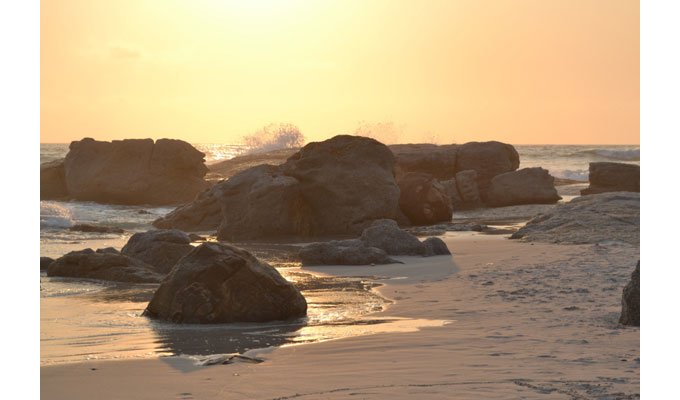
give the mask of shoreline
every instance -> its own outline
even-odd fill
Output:
[[[453,254],[454,274],[442,274],[441,260],[412,260],[396,267],[306,267],[302,269],[338,276],[360,272],[365,276],[379,272],[388,277],[376,291],[395,302],[369,317],[402,317],[416,320],[453,321],[438,327],[414,327],[412,332],[382,333],[277,348],[263,352],[261,364],[238,363],[229,365],[189,368],[187,362],[174,357],[139,360],[92,362],[41,367],[41,394],[45,399],[134,398],[344,398],[357,393],[363,398],[396,397],[441,398],[515,398],[520,395],[530,398],[543,398],[548,393],[563,394],[616,393],[621,398],[634,398],[639,392],[639,328],[621,328],[615,321],[620,311],[621,291],[639,256],[639,247],[627,245],[560,245],[509,241],[505,235],[448,234],[443,237]]]

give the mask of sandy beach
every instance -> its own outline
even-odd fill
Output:
[[[344,276],[378,276],[378,293],[394,302],[374,317],[405,318],[400,331],[250,352],[246,354],[265,360],[258,364],[243,362],[203,367],[196,366],[193,359],[178,357],[137,360],[89,362],[41,367],[41,399],[286,399],[297,398],[322,399],[354,398],[485,399],[618,399],[639,398],[640,378],[640,329],[617,324],[621,309],[621,292],[640,256],[639,246],[619,243],[574,245],[529,243],[508,239],[508,235],[488,235],[467,233],[447,233],[443,238],[453,255],[427,258],[399,257],[405,264],[355,267],[324,266],[311,269],[315,273]]]

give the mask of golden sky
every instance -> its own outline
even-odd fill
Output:
[[[436,141],[440,143],[459,143],[475,140],[499,140],[515,144],[639,144],[640,53],[639,1],[619,0],[447,0],[443,1],[351,0],[303,1],[247,0],[45,0],[41,4],[41,143],[62,143],[88,136],[103,140],[132,137],[179,138],[195,143],[232,143],[270,123],[288,122],[298,125],[309,141],[352,132],[362,125],[391,123],[397,128],[399,142]]]

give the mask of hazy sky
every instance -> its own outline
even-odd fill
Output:
[[[399,141],[435,141],[447,143],[494,139],[516,144],[539,143],[639,144],[639,0],[555,0],[335,1],[121,0],[115,1],[61,0],[41,2],[41,143],[69,142],[87,136],[103,140],[131,137],[178,138],[196,143],[217,142],[232,143],[270,123],[289,122],[298,125],[309,141],[355,131],[362,124],[392,123],[399,132]]]

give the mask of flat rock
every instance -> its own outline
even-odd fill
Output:
[[[449,179],[455,176],[457,145],[439,145],[424,143],[420,144],[397,144],[388,146],[396,158],[395,172],[398,180],[402,176],[410,172],[419,172],[426,173],[440,180],[445,179]]]
[[[621,191],[640,192],[640,166],[632,164],[608,162],[591,162],[589,165],[589,187],[580,191],[582,195],[587,195],[600,193]]]
[[[265,322],[302,317],[306,315],[307,303],[297,288],[283,278],[276,269],[257,259],[245,250],[222,243],[203,243],[179,261],[163,281],[145,310],[145,315],[152,317],[177,323],[191,323],[208,324],[238,322]]]
[[[48,266],[47,275],[52,276],[97,279],[112,281],[138,283],[156,283],[161,281],[162,276],[155,272],[153,267],[140,260],[114,253],[107,249],[100,249],[95,252],[90,248],[79,251],[73,251],[57,259]]]
[[[387,264],[399,262],[390,258],[384,250],[374,247],[368,246],[360,240],[356,240],[335,241],[314,243],[304,246],[299,252],[299,257],[302,263],[306,265],[356,265]]]
[[[98,225],[86,224],[82,223],[80,224],[75,224],[68,229],[71,231],[76,231],[90,233],[114,233],[118,234],[126,232],[123,229],[114,227]]]
[[[503,173],[492,178],[487,193],[487,199],[486,203],[491,206],[504,206],[526,204],[550,204],[555,203],[561,199],[556,190],[554,184],[554,179],[547,170],[539,167],[526,168],[515,171]]]

